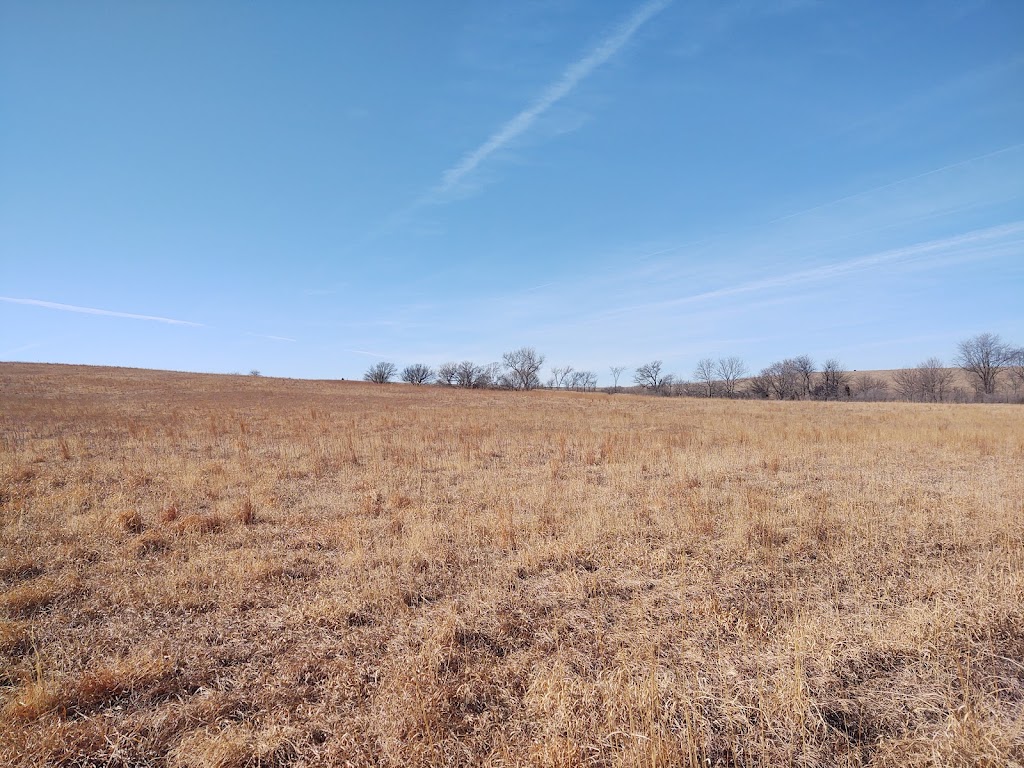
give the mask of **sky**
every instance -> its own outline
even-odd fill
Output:
[[[505,351],[532,345],[553,365],[592,370],[610,384],[609,367],[663,360],[665,369],[686,378],[701,357],[739,356],[752,371],[784,357],[838,358],[849,370],[899,368],[936,356],[950,361],[960,340],[987,331],[1024,346],[1024,3],[966,0],[899,3],[783,0],[351,2],[75,2],[0,0],[0,359],[313,378],[358,378],[374,362],[498,361]]]

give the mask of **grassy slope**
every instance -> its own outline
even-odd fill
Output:
[[[1010,765],[1024,762],[1024,409],[1013,406],[735,402],[577,394],[476,392],[2,363],[0,374],[0,764],[231,766],[371,764],[394,765]]]

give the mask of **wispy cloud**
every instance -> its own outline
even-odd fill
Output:
[[[870,196],[883,191],[980,161],[1019,150],[1024,148],[1024,143],[1018,143],[997,150],[949,164],[865,190],[833,200],[802,210],[781,216],[766,222],[765,226],[777,223],[798,217],[847,202]]]
[[[9,303],[33,306],[61,311],[148,321],[157,322],[174,325],[197,327],[206,327],[200,323],[164,317],[139,314],[65,304],[35,299],[17,298],[0,296],[0,301]]]
[[[910,224],[922,222],[980,208],[990,204],[1019,198],[1022,194],[1013,194],[1024,188],[1017,181],[1007,192],[987,177],[956,185],[959,195],[954,201],[944,202],[939,197],[937,205],[923,213],[913,215],[897,210],[893,196],[901,193],[917,207],[931,198],[915,182],[941,176],[955,170],[979,166],[982,161],[1009,155],[1003,162],[1018,163],[1024,149],[1024,143],[1018,143],[950,163],[837,198],[765,220],[733,225],[729,228],[701,237],[659,247],[625,249],[615,256],[614,262],[627,259],[637,264],[650,264],[651,271],[658,272],[672,262],[649,261],[658,257],[706,246],[715,246],[741,235],[748,235],[823,212],[835,213],[849,207],[849,203],[870,201],[884,193],[892,193],[886,201],[873,204],[887,215],[876,217],[885,223],[877,224],[864,220],[839,219],[829,223],[827,241],[812,243],[815,249],[824,245]],[[1009,170],[1002,172],[1002,177],[1012,180],[1016,167],[1011,165]],[[614,280],[621,280],[614,266],[602,270],[614,275]],[[802,240],[800,236],[791,235],[786,237],[790,242]],[[969,202],[956,203],[961,198]],[[634,267],[633,275],[640,270]]]
[[[412,215],[424,207],[444,203],[461,187],[465,187],[469,176],[492,155],[529,130],[535,122],[556,104],[570,94],[581,82],[620,51],[646,22],[670,5],[673,0],[649,0],[630,17],[619,25],[591,51],[569,65],[560,77],[548,86],[538,99],[505,123],[479,146],[465,154],[456,164],[444,171],[438,184],[376,225],[349,248],[353,251],[363,248],[378,238],[409,222]],[[420,235],[443,233],[418,231]]]
[[[636,311],[675,307],[772,289],[786,289],[805,284],[823,281],[871,269],[886,264],[914,262],[929,259],[941,264],[952,257],[961,258],[986,255],[993,246],[1002,245],[1021,246],[1024,232],[1024,220],[1007,224],[976,230],[959,235],[925,242],[811,268],[745,282],[674,299],[611,310],[607,316]]]
[[[285,342],[296,342],[297,340],[293,338],[276,335],[264,334],[252,332],[245,332],[245,335],[253,337]]]
[[[454,189],[481,165],[487,158],[530,129],[537,119],[569,94],[586,78],[620,51],[643,25],[669,5],[672,0],[651,0],[640,7],[632,16],[617,27],[591,51],[568,66],[561,76],[547,87],[539,98],[499,128],[481,145],[468,153],[456,164],[443,173],[441,181],[421,202],[431,202]]]
[[[45,345],[45,342],[33,342],[0,352],[0,359],[11,360],[16,355]]]
[[[947,111],[960,100],[982,88],[997,86],[1001,80],[1006,83],[1016,82],[1020,73],[1016,71],[1024,67],[1024,55],[1017,53],[1009,58],[987,63],[980,67],[961,72],[952,77],[915,92],[900,103],[893,104],[855,120],[843,128],[844,133],[863,135],[867,132],[880,136],[891,132],[908,130],[908,121],[918,118],[932,110]]]
[[[374,357],[383,359],[389,356],[369,351],[354,349],[345,349],[341,351],[351,352],[350,353]]]
[[[522,293],[528,293],[538,291],[555,285],[555,282],[548,282],[536,285],[523,289]]]

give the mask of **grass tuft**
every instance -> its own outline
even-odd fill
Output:
[[[250,525],[256,522],[256,506],[251,498],[245,497],[238,502],[235,512],[235,518],[244,525]]]
[[[33,578],[44,573],[44,567],[33,558],[26,555],[9,555],[0,560],[0,580],[7,582],[17,582]]]
[[[158,530],[150,530],[140,535],[134,542],[134,552],[137,558],[142,558],[160,555],[172,549],[172,543],[165,534]]]
[[[223,522],[221,518],[215,515],[206,515],[197,514],[193,515],[189,515],[177,520],[174,529],[179,535],[199,535],[219,532],[223,527]]]
[[[168,503],[162,507],[159,518],[161,522],[167,524],[172,523],[178,519],[180,515],[179,509],[177,505],[173,503]]]
[[[0,718],[14,722],[35,720],[59,709],[61,701],[59,692],[52,684],[33,681],[19,688],[0,711]]]
[[[0,610],[13,617],[29,617],[45,609],[62,597],[68,597],[71,591],[58,579],[51,577],[43,577],[19,585],[12,588],[0,595]]]
[[[29,623],[22,621],[0,620],[0,654],[12,657],[18,657],[27,654],[32,647]]]
[[[216,729],[201,729],[189,733],[171,754],[169,764],[173,768],[248,768],[255,766],[262,768],[282,768],[293,763],[297,751],[293,735],[288,729],[272,726],[258,730],[244,725],[227,725]]]
[[[124,531],[131,534],[137,535],[142,533],[144,529],[144,524],[142,516],[137,510],[123,510],[117,516],[116,521],[119,528]]]

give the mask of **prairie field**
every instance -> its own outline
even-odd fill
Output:
[[[1019,766],[1024,764],[1024,407],[1003,405],[728,401],[540,391],[523,393],[4,363],[0,367],[0,765],[234,767],[253,766]]]

